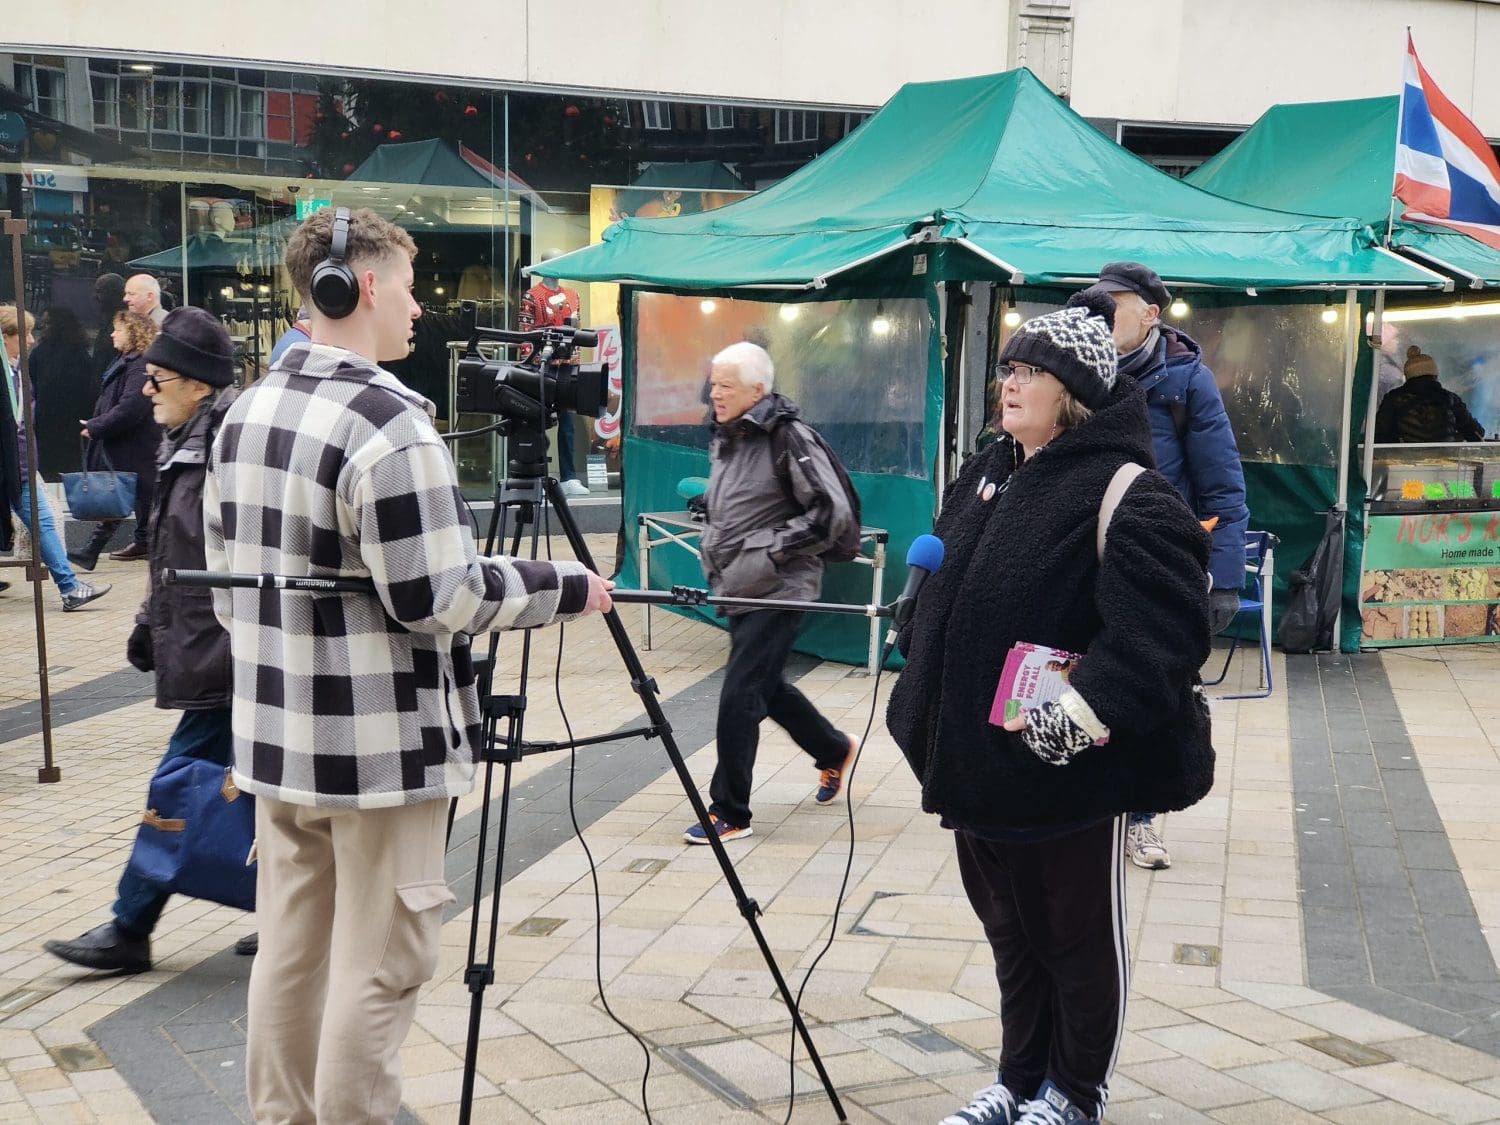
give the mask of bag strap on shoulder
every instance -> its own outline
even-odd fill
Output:
[[[1117,469],[1105,491],[1101,502],[1096,537],[1096,550],[1098,559],[1102,563],[1106,542],[1108,529],[1116,509],[1129,487],[1144,470],[1144,467],[1133,462],[1126,462]]]

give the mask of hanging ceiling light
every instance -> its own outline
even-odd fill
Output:
[[[717,307],[716,301],[705,298],[700,303],[700,311],[706,315],[711,315],[716,311]]]
[[[877,301],[877,306],[875,314],[870,326],[872,333],[877,336],[887,336],[891,330],[891,323],[885,314],[882,301]]]
[[[1337,322],[1338,318],[1338,311],[1334,306],[1332,292],[1325,296],[1324,307],[1321,313],[1321,320],[1326,324],[1333,324]]]
[[[1191,310],[1189,305],[1184,299],[1179,297],[1172,302],[1169,309],[1169,314],[1175,318],[1182,318],[1187,316]]]
[[[800,307],[794,304],[784,304],[780,307],[779,314],[781,319],[789,323],[794,321],[800,316]]]
[[[1005,327],[1013,329],[1021,323],[1022,317],[1015,304],[1014,293],[1012,289],[1006,288],[1001,290],[1001,299],[1002,305],[1005,309],[1002,320]]]

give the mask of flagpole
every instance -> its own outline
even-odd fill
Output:
[[[1405,79],[1405,66],[1406,60],[1414,50],[1411,35],[1411,25],[1406,25],[1407,43],[1402,59],[1400,90],[1398,97],[1398,109],[1395,142],[1393,149],[1393,174],[1385,244],[1386,249],[1391,249],[1395,206],[1397,201],[1396,192],[1397,165],[1401,140],[1401,132],[1404,119],[1405,95],[1406,84]]]

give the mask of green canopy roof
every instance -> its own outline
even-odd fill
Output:
[[[1280,206],[1315,215],[1356,217],[1383,236],[1390,212],[1399,98],[1385,97],[1272,106],[1247,132],[1187,177],[1187,182],[1226,198],[1263,206]],[[1396,220],[1392,230],[1391,246],[1467,281],[1500,286],[1500,253],[1461,233]]]
[[[633,181],[631,187],[731,191],[747,191],[750,187],[720,160],[684,162],[649,162],[643,165],[640,175]]]
[[[1020,285],[1090,279],[1107,260],[1130,258],[1150,262],[1168,281],[1243,287],[1373,284],[1437,287],[1441,279],[1373,246],[1371,234],[1360,220],[1291,214],[1222,199],[1166,175],[1108,140],[1023,69],[997,75],[906,85],[869,121],[811,163],[755,196],[704,214],[667,219],[628,219],[605,230],[604,241],[548,263],[561,275],[581,281],[631,281],[664,287],[707,288],[759,285],[813,287],[913,241],[949,241],[971,252],[962,276],[998,276]]]
[[[505,190],[545,210],[550,209],[527,183],[512,173],[507,173],[462,144],[455,146],[444,140],[433,138],[421,141],[380,144],[346,179],[351,182],[372,182],[396,184]]]

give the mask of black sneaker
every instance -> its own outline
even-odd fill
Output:
[[[81,608],[90,602],[99,598],[110,592],[112,585],[107,583],[96,585],[80,581],[78,585],[74,590],[62,595],[62,604],[65,612],[70,612]]]
[[[237,955],[254,957],[258,952],[258,931],[238,939],[233,949]]]
[[[149,938],[129,938],[121,931],[115,921],[111,920],[85,933],[72,941],[48,941],[43,945],[46,951],[70,963],[92,969],[128,974],[151,971],[150,946]]]

